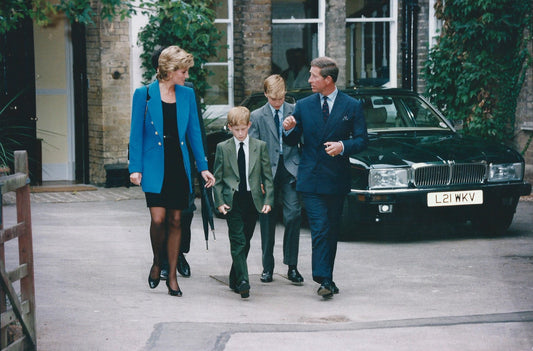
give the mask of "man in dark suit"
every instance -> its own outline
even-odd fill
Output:
[[[361,103],[338,90],[335,83],[339,72],[336,62],[328,57],[320,57],[312,60],[309,81],[312,91],[316,93],[297,102],[293,115],[286,118],[283,124],[285,130],[284,139],[287,144],[296,145],[302,136],[304,143],[299,168],[296,188],[302,195],[310,226],[312,238],[312,266],[313,280],[321,285],[316,293],[324,298],[329,298],[339,291],[333,280],[333,271],[344,197],[350,190],[349,156],[365,149],[368,142],[367,130]]]
[[[283,207],[283,222],[285,226],[283,245],[283,263],[289,266],[287,276],[290,281],[296,284],[302,284],[304,280],[297,269],[301,218],[301,209],[300,200],[295,188],[298,167],[300,159],[298,146],[290,146],[282,141],[282,122],[285,117],[292,114],[295,105],[285,102],[286,87],[284,79],[279,75],[275,74],[266,78],[264,82],[264,93],[268,100],[267,104],[251,112],[251,126],[249,132],[250,136],[265,141],[267,145],[274,181],[275,204],[280,203]],[[260,280],[264,282],[271,282],[273,278],[274,264],[273,248],[275,243],[276,211],[272,211],[267,214],[260,214],[263,271]]]

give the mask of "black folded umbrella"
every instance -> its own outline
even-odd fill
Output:
[[[201,212],[206,243],[206,250],[208,250],[208,246],[209,228],[211,229],[213,236],[213,240],[216,240],[214,229],[213,209],[214,205],[213,197],[211,188],[205,188],[205,180],[199,175],[201,187]]]

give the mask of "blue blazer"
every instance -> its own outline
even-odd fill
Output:
[[[349,156],[365,149],[368,143],[367,129],[361,102],[339,91],[326,124],[322,116],[320,96],[318,93],[312,95],[298,101],[293,114],[297,122],[293,130],[284,137],[286,143],[295,145],[303,135],[303,145],[298,174],[296,191],[323,194],[347,194],[350,190],[350,175]],[[328,141],[342,141],[344,145],[344,154],[332,157],[327,154],[323,144]]]
[[[129,173],[138,172],[142,173],[141,185],[144,192],[160,193],[162,188],[164,173],[164,160],[163,117],[161,97],[158,81],[154,81],[147,87],[141,87],[136,89],[133,96],[129,151]],[[196,166],[199,172],[208,169],[207,162],[204,151],[198,116],[194,90],[188,87],[177,85],[175,87],[178,131],[184,166],[189,181],[190,193],[192,190],[191,169],[186,137],[188,138],[196,162]],[[148,91],[150,99],[146,101]],[[146,115],[144,110],[147,106]]]

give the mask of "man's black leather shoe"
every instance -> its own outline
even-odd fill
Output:
[[[191,272],[190,267],[183,254],[184,253],[180,253],[178,257],[177,269],[181,276],[182,275],[184,277],[189,277],[191,276]]]
[[[317,294],[325,299],[329,299],[329,298],[333,297],[334,292],[333,291],[332,282],[328,280],[324,280],[321,285],[317,291]]]
[[[243,280],[239,285],[237,288],[238,293],[241,295],[241,298],[248,298],[249,296],[250,285],[245,281]]]
[[[264,271],[261,276],[260,278],[261,282],[268,283],[273,281],[273,276],[272,272]]]
[[[331,286],[333,294],[338,294],[339,292],[339,290],[335,283],[332,280],[331,282]]]
[[[301,275],[296,268],[290,268],[288,271],[288,279],[292,282],[296,284],[301,284],[304,282],[304,278]]]

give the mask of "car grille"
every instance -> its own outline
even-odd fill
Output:
[[[422,187],[441,186],[461,184],[476,184],[483,183],[487,171],[487,167],[485,163],[470,164],[460,164],[448,163],[450,164],[430,165],[418,165],[414,167],[414,185],[417,187]]]

